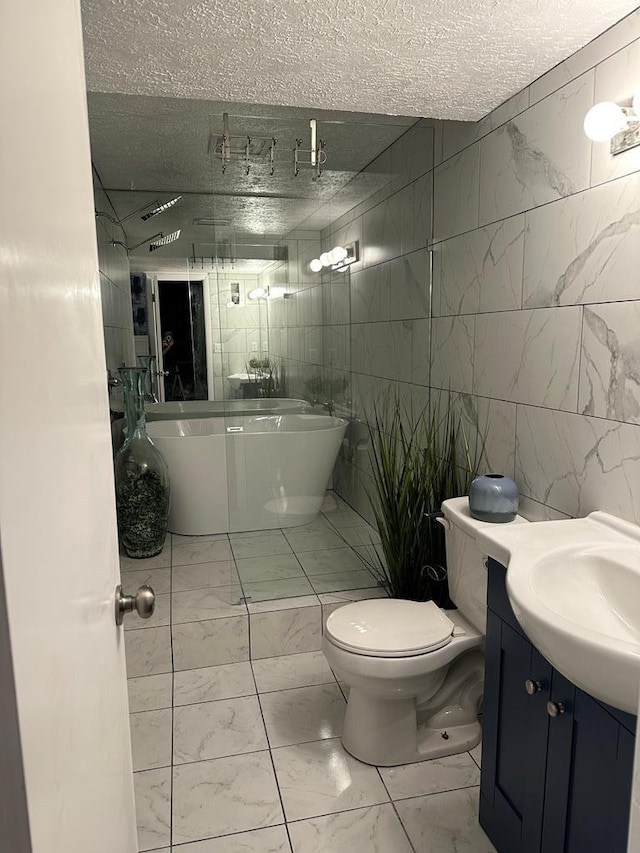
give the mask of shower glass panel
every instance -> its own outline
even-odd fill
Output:
[[[414,390],[428,385],[431,291],[430,245],[434,140],[432,123],[389,117],[253,106],[249,110],[209,115],[209,151],[211,163],[212,217],[207,235],[194,248],[194,264],[208,259],[220,333],[213,352],[215,396],[224,401],[230,535],[256,534],[234,549],[245,597],[254,601],[376,587],[377,579],[367,564],[376,536],[337,500],[322,503],[325,485],[332,475],[336,491],[363,513],[370,476],[367,418],[373,400],[392,389]],[[317,136],[325,145],[316,154],[322,174],[312,162],[309,121],[317,118]],[[419,363],[414,377],[412,341],[418,339]]]

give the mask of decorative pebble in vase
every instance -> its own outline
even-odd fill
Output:
[[[119,372],[123,382],[125,406],[126,430],[125,441],[115,457],[116,504],[117,508],[119,539],[127,555],[133,558],[147,558],[159,554],[162,550],[166,536],[168,521],[170,489],[168,464],[147,434],[144,406],[145,378],[146,368],[121,368]]]
[[[516,483],[511,479],[501,474],[490,473],[475,478],[471,484],[469,492],[469,506],[472,517],[484,521],[496,523],[506,523],[514,520],[518,510],[519,502],[519,492]]]

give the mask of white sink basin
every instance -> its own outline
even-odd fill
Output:
[[[530,639],[555,668],[589,694],[621,710],[637,715],[640,684],[640,528],[604,513],[594,511],[587,518],[482,529],[476,538],[482,550],[507,567],[507,592],[517,619]]]

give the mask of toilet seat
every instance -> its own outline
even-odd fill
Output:
[[[448,645],[451,641],[455,626],[445,613],[432,602],[418,602],[395,599],[372,599],[349,604],[333,612],[327,619],[325,631],[328,639],[336,646],[352,653],[371,657],[386,658],[408,657],[427,654]]]

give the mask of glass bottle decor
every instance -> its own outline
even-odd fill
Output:
[[[145,368],[143,396],[145,403],[157,403],[158,399],[155,393],[154,386],[154,381],[156,356],[152,355],[139,355],[138,360],[141,366]]]
[[[168,521],[170,488],[168,464],[147,434],[144,407],[144,379],[146,368],[120,368],[119,373],[123,383],[126,425],[127,424],[125,441],[115,457],[116,501],[120,542],[128,556],[134,558],[147,558],[160,554],[165,541]]]

